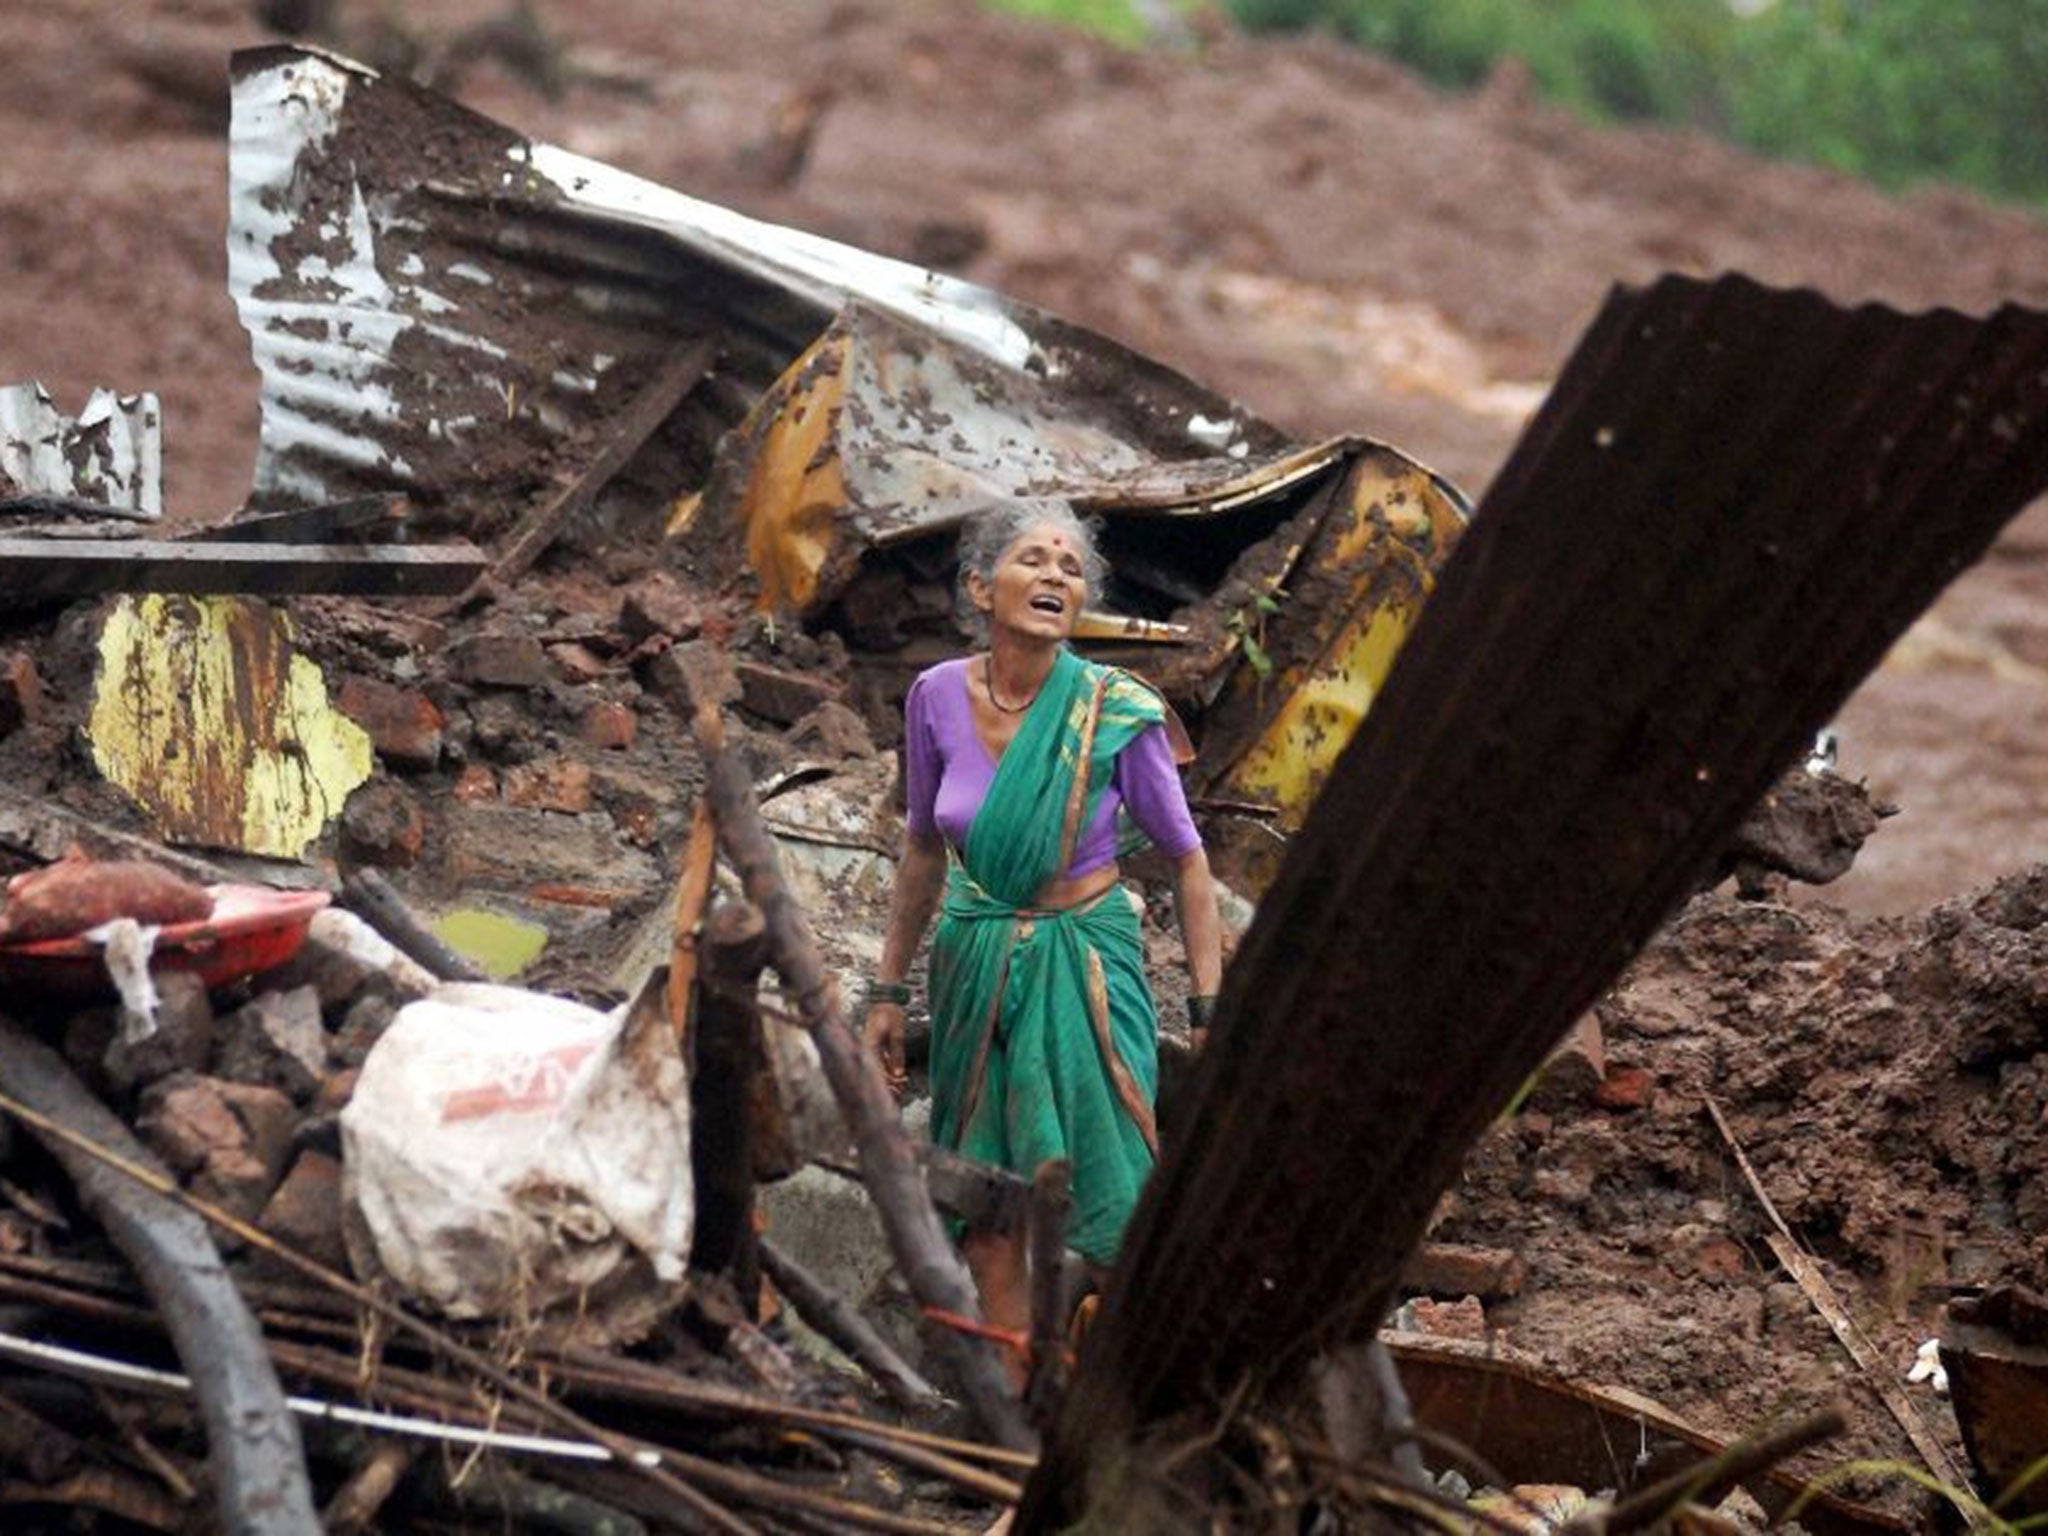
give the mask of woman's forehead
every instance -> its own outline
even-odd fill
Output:
[[[1027,525],[1003,553],[1007,557],[1033,547],[1046,548],[1078,555],[1082,552],[1080,542],[1070,531],[1059,524],[1049,521]]]

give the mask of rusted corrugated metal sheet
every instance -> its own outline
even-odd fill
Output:
[[[1837,306],[1735,277],[1711,283],[1675,278],[1612,297],[1486,498],[1370,716],[1336,768],[1233,962],[1188,1112],[1164,1128],[1169,1151],[1142,1204],[1062,1424],[1035,1477],[1020,1531],[1061,1527],[1121,1475],[1149,1426],[1226,1401],[1254,1408],[1330,1343],[1367,1334],[1383,1317],[1402,1267],[1475,1140],[1712,861],[1751,806],[1912,620],[2048,480],[2048,315],[2008,307],[1989,319]]]
[[[1000,375],[1025,374],[1081,394],[1112,380],[1095,414],[1155,457],[1231,459],[1278,449],[1286,439],[1249,413],[1152,361],[984,288],[796,230],[763,223],[517,134],[424,89],[314,50],[278,47],[236,54],[231,159],[230,283],[264,380],[257,494],[271,501],[331,499],[361,490],[408,489],[426,504],[457,501],[480,532],[505,494],[537,475],[534,447],[599,426],[614,400],[687,336],[718,334],[725,390],[698,391],[694,443],[700,453],[855,302]]]
[[[982,288],[807,234],[758,222],[509,132],[425,90],[304,49],[267,49],[236,56],[230,281],[264,379],[257,500],[325,499],[365,490],[407,490],[420,523],[489,533],[550,488],[551,458],[590,461],[617,406],[688,337],[716,337],[719,366],[637,459],[642,538],[668,523],[687,530],[706,573],[727,575],[744,555],[766,607],[821,621],[840,603],[880,620],[837,619],[881,650],[904,643],[903,619],[925,621],[925,638],[956,645],[942,579],[963,519],[997,502],[1061,501],[1103,516],[1113,579],[1084,633],[1204,718],[1203,793],[1291,829],[1380,684],[1465,516],[1458,492],[1392,448],[1360,438],[1298,443],[1221,396],[1105,338]]]

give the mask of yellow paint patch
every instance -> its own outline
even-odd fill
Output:
[[[1416,616],[1412,609],[1389,607],[1358,614],[1336,640],[1327,656],[1287,695],[1256,742],[1224,783],[1230,795],[1277,806],[1279,825],[1297,830],[1334,762],[1355,733],[1384,682]]]
[[[98,770],[139,801],[168,840],[296,859],[372,771],[372,745],[366,733],[330,705],[320,668],[295,650],[289,618],[266,603],[247,598],[150,595],[116,601],[101,632],[99,674],[87,730]]]
[[[462,909],[446,914],[433,924],[434,934],[459,955],[481,967],[492,980],[505,981],[517,976],[537,959],[549,940],[547,928],[482,909]]]
[[[848,501],[844,470],[834,450],[833,431],[844,402],[846,373],[851,366],[851,341],[843,334],[832,330],[812,345],[756,403],[744,432],[765,423],[738,510],[747,534],[749,560],[760,577],[760,605],[768,610],[801,611],[814,599],[822,569],[840,536]]]

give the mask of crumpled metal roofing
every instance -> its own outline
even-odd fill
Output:
[[[1087,401],[1095,421],[1128,446],[1098,467],[1142,478],[1147,460],[1211,462],[1220,470],[1287,449],[1286,436],[1237,405],[1105,338],[973,284],[727,210],[510,131],[427,90],[318,51],[282,46],[237,53],[232,76],[230,283],[263,383],[258,501],[302,501],[388,488],[484,506],[532,472],[534,433],[556,438],[598,425],[618,394],[687,336],[718,334],[722,374],[740,389],[698,391],[706,447],[852,303],[945,347],[949,366],[972,366]]]

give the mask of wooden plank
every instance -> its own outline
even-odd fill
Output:
[[[707,338],[690,342],[677,351],[619,417],[610,440],[574,482],[527,516],[509,538],[491,573],[500,581],[510,581],[524,574],[549,547],[569,518],[588,504],[605,485],[624,468],[710,370],[717,357],[717,342]]]
[[[1929,1426],[1894,1379],[1896,1373],[1885,1367],[1867,1337],[1859,1330],[1815,1261],[1801,1246],[1768,1192],[1716,1100],[1708,1095],[1704,1102],[1709,1115],[1734,1158],[1749,1187],[1776,1231],[1764,1235],[1767,1245],[1827,1323],[1875,1393],[1897,1421],[1931,1473],[1953,1486],[1963,1486],[1962,1476]]]
[[[356,546],[124,539],[60,541],[0,537],[0,598],[31,599],[87,596],[107,592],[270,595],[342,594],[369,597],[443,596],[465,591],[488,566],[483,552],[465,542],[430,546]]]
[[[409,504],[401,496],[371,495],[278,512],[258,514],[178,535],[178,542],[257,542],[279,544],[326,544],[332,542],[362,542],[365,536],[381,534],[387,538],[403,523]]]

